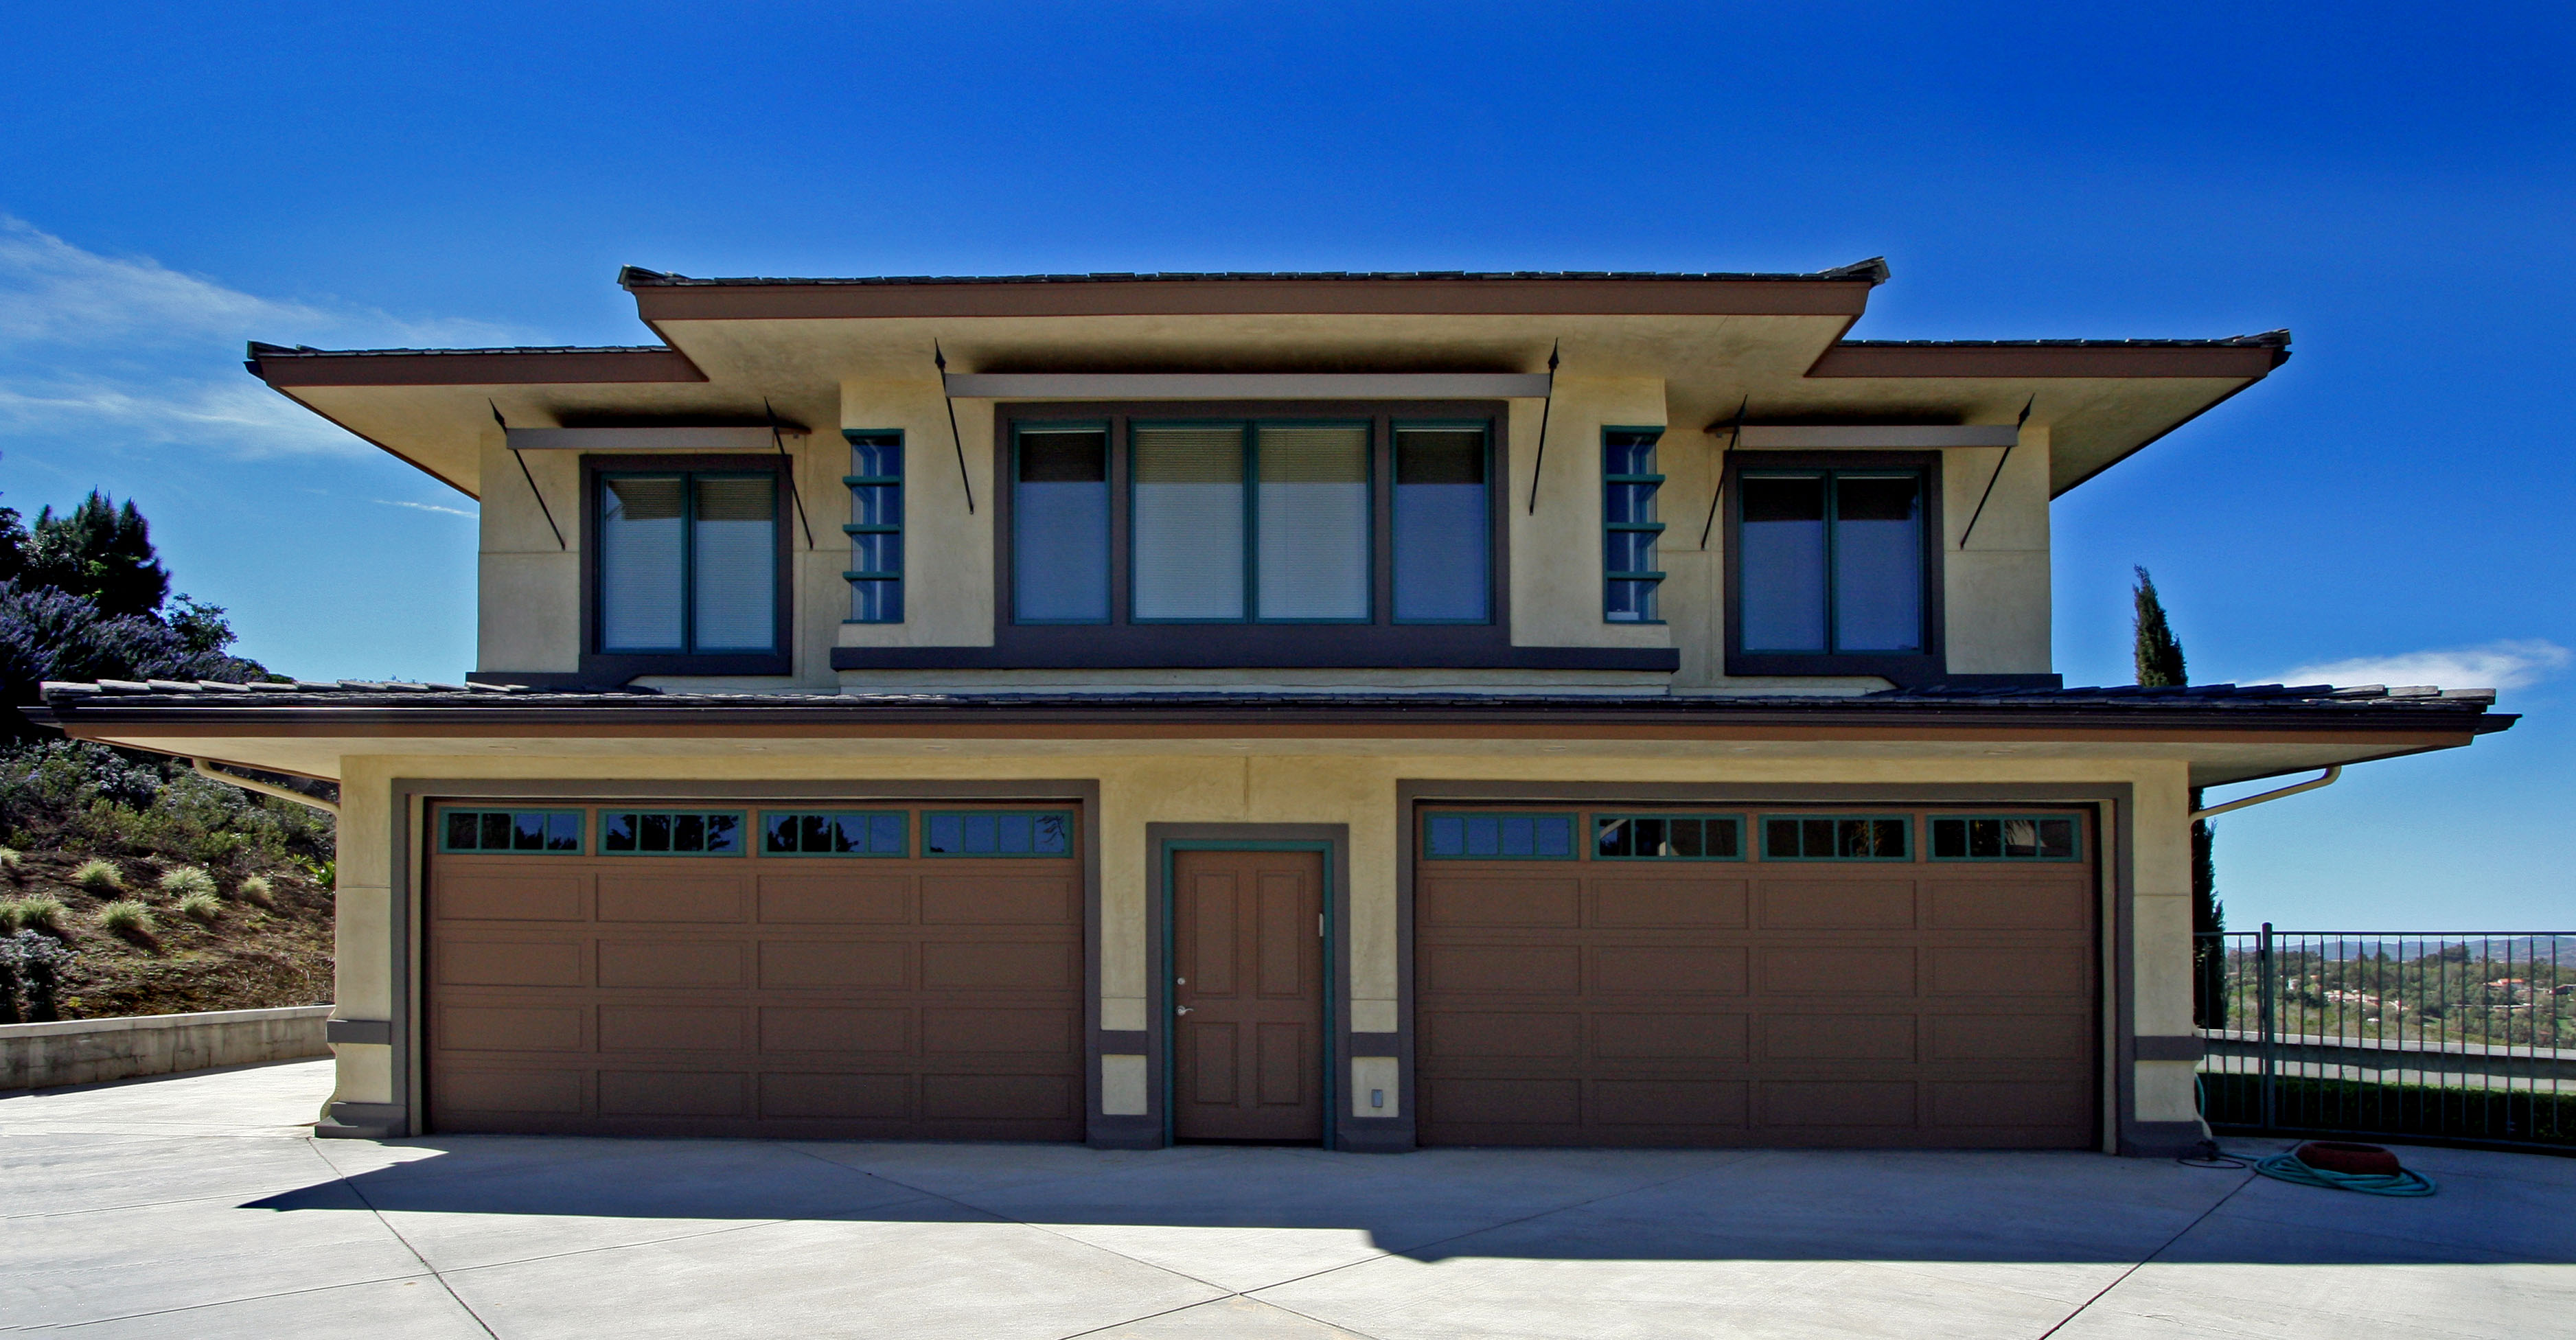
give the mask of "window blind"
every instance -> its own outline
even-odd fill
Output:
[[[1263,619],[1360,621],[1370,616],[1370,427],[1361,424],[1256,428],[1255,441],[1259,479],[1256,497],[1258,612]]]
[[[1013,514],[1014,615],[1017,620],[1033,622],[1106,622],[1110,616],[1108,437],[1104,429],[1023,431],[1018,438]]]
[[[1244,432],[1238,427],[1139,427],[1133,429],[1132,578],[1134,617],[1146,620],[1239,620],[1245,616],[1244,547]]]
[[[611,651],[678,651],[684,649],[685,536],[684,531],[685,482],[682,476],[614,477],[602,481],[599,575],[600,587],[599,613],[602,647]]]
[[[1478,429],[1398,429],[1394,431],[1393,548],[1394,619],[1403,622],[1482,622],[1489,618],[1490,508],[1485,433]]]
[[[698,651],[769,651],[775,647],[777,545],[776,516],[778,485],[774,475],[694,477],[694,649]]]

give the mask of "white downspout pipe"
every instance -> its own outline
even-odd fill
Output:
[[[2341,772],[2341,765],[2328,765],[2321,776],[2307,781],[2192,812],[2189,816],[2190,821],[2197,822],[2213,816],[2328,786],[2338,780]]]
[[[331,814],[335,820],[339,817],[339,806],[309,795],[265,782],[218,770],[208,759],[192,757],[190,761],[196,772],[211,779],[243,789],[304,805]]]

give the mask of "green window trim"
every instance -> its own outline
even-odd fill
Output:
[[[1607,861],[1684,862],[1718,861],[1739,862],[1747,859],[1743,813],[1668,812],[1594,813],[1590,815],[1591,846],[1588,859]],[[1639,852],[1634,847],[1643,839],[1673,850]],[[1711,851],[1711,834],[1723,830],[1725,851]]]
[[[1761,819],[1762,861],[1911,862],[1915,859],[1912,816],[1899,814],[1765,814]],[[1798,850],[1782,851],[1783,824],[1796,826],[1785,831]]]
[[[1658,546],[1666,525],[1654,517],[1661,487],[1668,477],[1652,468],[1664,426],[1604,426],[1602,430],[1603,620],[1612,624],[1660,624],[1659,591],[1667,575],[1660,567]]]
[[[1424,860],[1576,860],[1581,856],[1576,839],[1578,815],[1568,812],[1490,811],[1440,810],[1422,814],[1418,851]]]
[[[647,810],[601,809],[598,814],[600,856],[676,856],[724,858],[744,856],[750,848],[743,810]]]
[[[905,434],[901,429],[842,430],[853,454],[853,472],[842,477],[851,494],[852,521],[841,527],[854,557],[842,576],[851,588],[851,617],[845,622],[880,624],[905,622],[903,539]],[[886,559],[873,566],[861,561],[862,548],[878,550]],[[891,536],[888,542],[862,544],[861,536]]]
[[[962,859],[1061,859],[1075,856],[1079,850],[1077,818],[1071,810],[943,810],[923,812],[921,855],[927,858]]]
[[[910,817],[908,811],[864,810],[764,810],[759,813],[757,852],[764,858],[833,858],[892,859],[910,856]]]
[[[508,809],[441,807],[433,824],[441,854],[584,855],[585,812],[577,809]]]
[[[2084,861],[2083,826],[2078,816],[2064,813],[2004,813],[1964,815],[1942,814],[1928,817],[1929,839],[1926,858],[1934,862],[2060,864]],[[2009,825],[2031,823],[2027,841],[2016,843]],[[2029,848],[2025,855],[2012,852],[2015,845]]]

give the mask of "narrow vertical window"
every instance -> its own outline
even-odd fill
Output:
[[[1012,518],[1014,620],[1026,623],[1102,623],[1110,618],[1110,514],[1108,431],[1102,428],[1026,428],[1016,434]]]
[[[905,619],[903,575],[903,511],[904,446],[901,431],[844,431],[852,450],[851,473],[844,478],[852,497],[852,519],[844,528],[851,545],[850,570],[844,574],[852,589],[852,623],[899,623]]]
[[[1393,618],[1398,622],[1487,622],[1490,618],[1491,523],[1487,433],[1482,427],[1397,427],[1393,434]]]
[[[1371,616],[1370,426],[1324,425],[1262,425],[1255,428],[1257,615],[1263,620],[1363,622]]]
[[[1614,429],[1604,431],[1605,621],[1645,623],[1658,622],[1657,591],[1664,574],[1659,570],[1658,543],[1664,527],[1657,519],[1657,493],[1665,477],[1656,471],[1655,453],[1661,429]]]
[[[1140,426],[1132,430],[1132,616],[1139,621],[1240,621],[1246,616],[1245,432],[1239,424],[1218,427]]]
[[[1740,480],[1736,581],[1741,650],[1753,652],[1832,653],[1915,653],[1925,649],[1924,476],[1918,472],[1823,472],[1746,475]]]
[[[778,480],[773,472],[733,474],[607,475],[599,479],[598,635],[602,651],[613,653],[684,653],[767,652],[776,650],[779,605]]]

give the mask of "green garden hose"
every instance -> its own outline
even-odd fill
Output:
[[[2349,1174],[2313,1167],[2287,1151],[2255,1162],[2255,1171],[2275,1179],[2296,1184],[2394,1197],[2420,1197],[2435,1194],[2436,1184],[2421,1174],[2403,1169],[2394,1174]]]

